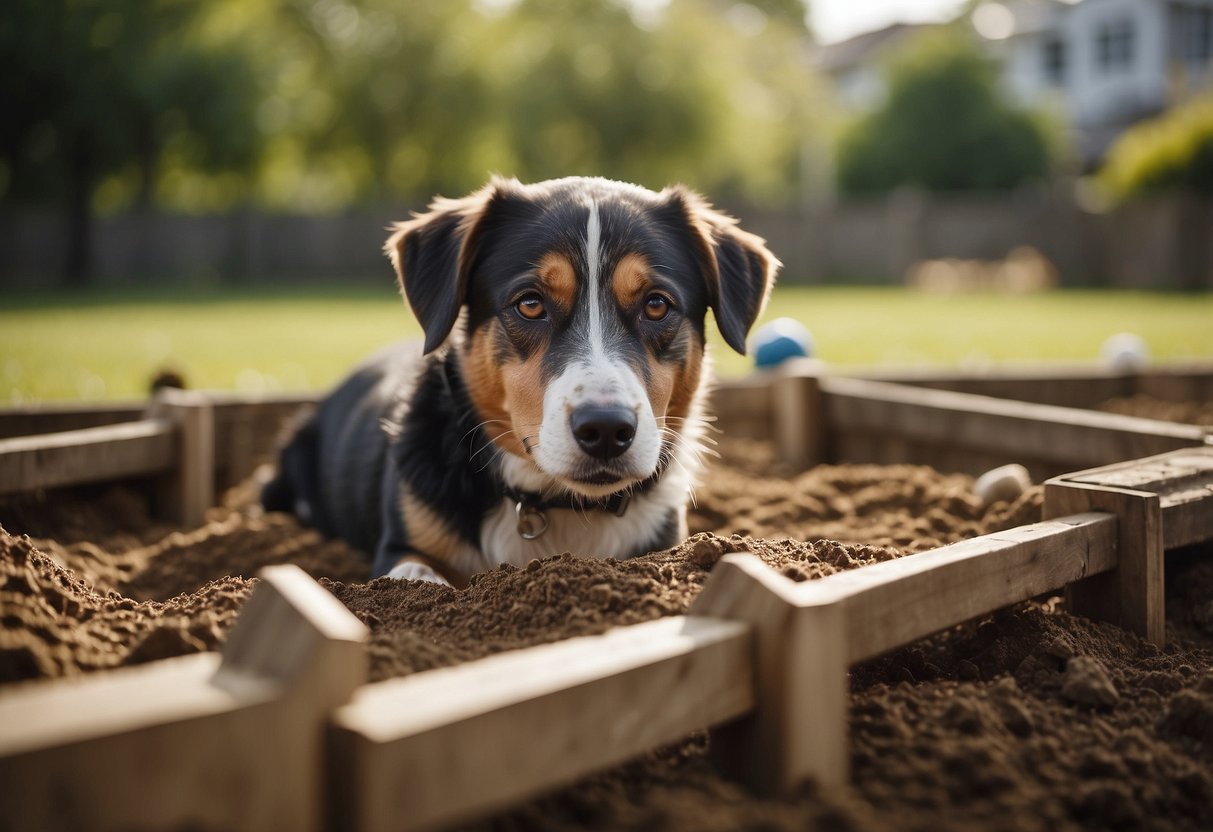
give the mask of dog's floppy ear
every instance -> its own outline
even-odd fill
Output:
[[[680,185],[662,192],[670,206],[680,212],[682,220],[689,229],[707,284],[709,305],[713,308],[718,327],[728,345],[743,356],[746,352],[746,336],[766,304],[780,262],[768,249],[763,239],[739,228],[735,219],[714,209],[698,194]]]
[[[425,332],[424,352],[428,353],[441,346],[452,330],[465,300],[468,282],[476,251],[483,219],[501,190],[510,185],[510,181],[494,178],[488,185],[468,196],[459,199],[435,198],[426,212],[392,226],[393,232],[384,247],[396,271],[401,290]]]

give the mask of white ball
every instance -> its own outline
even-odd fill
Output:
[[[1100,355],[1103,362],[1109,365],[1114,369],[1128,371],[1142,369],[1150,363],[1150,353],[1147,343],[1139,336],[1132,333],[1118,333],[1107,338],[1101,346]]]
[[[974,493],[981,500],[984,507],[999,501],[1012,502],[1023,494],[1032,484],[1031,478],[1026,468],[1019,464],[1009,464],[989,470],[976,479],[973,489]]]

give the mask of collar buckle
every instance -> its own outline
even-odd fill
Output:
[[[631,498],[631,493],[622,493],[612,497],[610,502],[607,504],[607,508],[617,517],[623,517],[630,504]]]

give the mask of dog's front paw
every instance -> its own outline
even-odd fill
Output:
[[[450,586],[449,582],[436,571],[426,564],[414,561],[405,560],[399,563],[387,573],[386,577],[403,580],[421,580]]]

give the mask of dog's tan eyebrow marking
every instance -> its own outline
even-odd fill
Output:
[[[612,290],[621,307],[626,309],[631,307],[640,300],[643,294],[652,285],[649,277],[651,270],[647,260],[644,256],[636,253],[630,253],[623,256],[615,267],[612,277]]]
[[[551,298],[566,312],[572,307],[576,290],[576,278],[574,266],[568,258],[561,253],[550,252],[542,257],[536,267],[536,274],[547,289]]]

